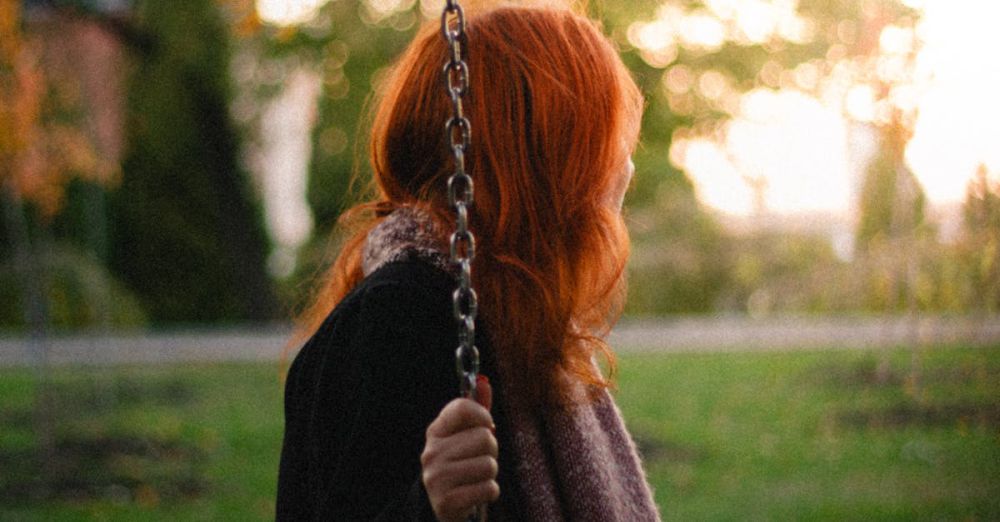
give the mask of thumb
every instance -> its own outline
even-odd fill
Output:
[[[492,405],[492,390],[488,376],[481,375],[477,375],[476,386],[476,402],[488,410],[490,410]]]

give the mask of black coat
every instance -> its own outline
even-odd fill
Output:
[[[449,274],[417,258],[387,264],[366,278],[342,300],[297,355],[289,371],[285,393],[285,433],[280,465],[277,504],[277,520],[435,520],[421,481],[420,455],[424,446],[426,428],[448,402],[458,396],[458,382],[455,369],[456,325],[450,308],[454,281]],[[506,457],[504,435],[503,392],[493,378],[494,396],[493,412],[500,448],[501,507],[491,507],[491,520],[510,517],[519,510],[512,485],[513,465]],[[484,375],[495,376],[493,358],[480,324],[476,341],[481,353]]]

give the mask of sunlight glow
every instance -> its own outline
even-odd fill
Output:
[[[922,94],[918,101],[919,112],[913,137],[906,151],[906,159],[932,202],[940,204],[958,203],[964,200],[966,187],[980,164],[985,164],[994,177],[1000,174],[1000,95],[1000,62],[996,58],[996,52],[1000,47],[1000,32],[995,27],[1000,15],[1000,3],[971,0],[928,0],[922,3],[923,15],[915,31],[923,43],[917,57],[918,89]]]
[[[671,155],[689,175],[694,183],[696,193],[700,201],[711,207],[729,214],[740,216],[751,216],[754,212],[754,193],[749,184],[743,182],[739,171],[728,158],[725,150],[713,141],[702,139],[676,140],[671,146]]]
[[[289,277],[296,266],[296,252],[311,236],[314,224],[313,217],[306,198],[309,162],[312,152],[312,133],[317,114],[317,106],[322,80],[317,73],[306,68],[299,68],[289,74],[280,95],[265,107],[261,116],[261,143],[253,156],[252,163],[261,184],[267,226],[276,244],[268,262],[270,271],[278,277]]]
[[[838,113],[824,106],[814,98],[797,91],[774,91],[767,89],[756,89],[742,96],[740,115],[728,124],[723,144],[697,139],[681,145],[685,149],[674,154],[680,165],[690,176],[702,201],[711,207],[729,214],[748,216],[761,212],[788,214],[811,212],[846,213],[851,205],[851,185],[847,162],[847,134],[845,123]]]
[[[841,115],[825,106],[814,98],[799,91],[756,89],[743,96],[741,116],[730,123],[726,141],[727,147],[743,172],[766,180],[766,190],[762,196],[766,211],[784,214],[807,212],[846,212],[852,204],[847,158],[847,131]]]
[[[873,89],[870,85],[856,85],[848,91],[845,101],[845,108],[848,114],[854,119],[861,122],[871,122],[875,120],[877,103],[875,93]]]
[[[797,14],[797,1],[780,0],[776,1],[752,0],[707,0],[706,5],[719,19],[734,26],[736,39],[744,43],[763,43],[776,36],[794,43],[806,43],[812,39],[813,29],[812,24]]]
[[[707,51],[719,50],[726,40],[726,28],[719,19],[704,11],[697,11],[679,19],[678,28],[680,38],[686,47]]]
[[[892,55],[904,55],[909,53],[913,48],[915,43],[914,39],[915,35],[913,29],[899,27],[894,25],[889,25],[882,30],[879,40],[882,52]]]
[[[263,22],[281,26],[287,26],[307,23],[317,15],[320,8],[330,0],[256,0],[256,7],[258,15]]]
[[[674,4],[664,4],[657,11],[655,19],[647,22],[636,21],[628,29],[628,38],[630,43],[639,50],[645,60],[653,67],[667,67],[676,57],[676,48],[678,44],[690,50],[701,52],[712,52],[718,50],[728,39],[744,44],[760,44],[775,38],[779,38],[795,43],[807,43],[813,36],[812,23],[796,14],[797,2],[786,0],[711,0],[706,3],[708,9],[687,10]]]
[[[765,43],[775,38],[808,41],[814,32],[811,22],[798,16],[796,0],[705,0],[706,9],[686,10],[673,4],[661,6],[654,21],[638,22],[629,28],[629,40],[652,66],[667,68],[661,82],[675,112],[689,110],[692,92],[709,102],[728,99],[740,100],[732,121],[719,134],[682,136],[671,148],[671,161],[690,175],[704,203],[728,214],[822,212],[849,213],[855,204],[863,164],[849,165],[848,141],[857,129],[849,120],[879,126],[896,121],[912,127],[913,134],[904,156],[932,206],[951,206],[964,200],[969,181],[982,164],[993,177],[1000,177],[1000,62],[994,58],[1000,39],[995,23],[1000,17],[1000,3],[971,0],[898,0],[918,14],[915,24],[902,19],[877,33],[878,56],[850,58],[847,49],[863,36],[856,21],[844,20],[832,29],[837,41],[825,56],[784,71],[778,62],[765,64],[757,83],[770,89],[759,88],[740,96],[722,75],[673,63],[674,53],[666,63],[655,63],[648,56],[677,46],[707,52],[728,42],[740,44]]]

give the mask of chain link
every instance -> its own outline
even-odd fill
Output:
[[[465,154],[471,143],[471,124],[464,114],[463,100],[469,89],[469,70],[462,53],[465,37],[465,14],[457,0],[447,0],[441,18],[441,32],[450,50],[450,55],[442,70],[446,92],[452,104],[452,111],[445,124],[446,137],[454,157],[454,171],[448,181],[448,200],[456,215],[456,228],[450,239],[450,258],[458,269],[457,288],[453,296],[453,310],[458,329],[459,346],[456,353],[456,361],[462,396],[470,398],[475,398],[476,378],[479,368],[479,357],[475,342],[474,322],[477,314],[478,302],[476,294],[472,287],[472,263],[475,257],[475,239],[469,228],[469,207],[473,204],[474,188],[473,180],[465,170]]]
[[[463,100],[469,89],[469,68],[463,57],[463,44],[466,37],[464,12],[457,0],[446,0],[441,17],[441,31],[450,53],[443,69],[445,91],[451,100],[452,112],[445,124],[446,138],[454,157],[454,170],[448,181],[448,200],[456,215],[456,228],[450,239],[450,260],[458,268],[457,287],[453,295],[453,314],[458,326],[458,337],[459,345],[456,351],[456,365],[462,397],[475,399],[477,379],[479,368],[479,352],[475,345],[475,321],[478,310],[478,297],[472,286],[472,263],[475,257],[475,238],[468,225],[469,208],[473,204],[474,188],[473,180],[465,171],[465,155],[471,144],[471,124],[464,114]],[[474,514],[470,516],[469,521],[485,521],[485,506],[477,506]]]

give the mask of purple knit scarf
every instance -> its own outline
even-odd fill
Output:
[[[517,478],[529,520],[535,521],[632,522],[656,521],[660,518],[633,442],[625,427],[622,417],[610,394],[602,390],[595,399],[564,410],[550,410],[537,415],[512,407],[508,413]],[[451,272],[440,234],[429,217],[414,208],[404,207],[393,212],[369,234],[362,258],[362,267],[366,276],[388,262],[417,256]],[[502,387],[506,376],[498,375]]]

